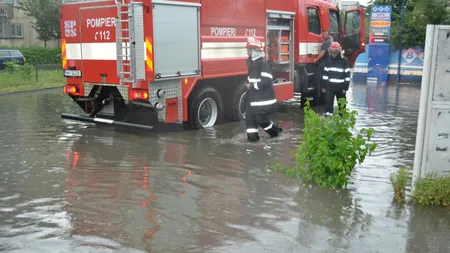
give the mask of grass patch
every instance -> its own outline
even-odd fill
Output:
[[[408,178],[408,169],[404,167],[401,167],[396,173],[392,173],[390,176],[390,181],[393,188],[394,193],[396,201],[401,202],[403,202],[405,198],[406,194],[406,186]]]
[[[408,202],[418,204],[422,206],[437,206],[448,207],[450,204],[450,177],[438,177],[431,175],[427,175],[426,177],[417,179],[411,198]],[[394,192],[396,202],[405,202],[405,196],[406,186],[408,178],[408,168],[401,168],[396,172],[391,174],[390,179]]]
[[[36,67],[27,64],[22,66],[7,66],[7,71],[0,71],[0,93],[4,93],[38,89],[42,88],[59,87],[63,86],[65,83],[65,79],[63,75],[62,70],[37,70],[38,78],[36,82]]]
[[[412,198],[414,202],[420,205],[431,205],[448,207],[450,203],[450,177],[440,177],[426,176],[428,177],[418,179],[415,184],[415,190],[413,194]]]

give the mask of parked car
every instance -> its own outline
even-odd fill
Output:
[[[0,49],[0,70],[5,70],[6,66],[6,62],[13,60],[14,60],[20,65],[24,65],[25,61],[25,57],[23,55],[19,50],[11,49]]]

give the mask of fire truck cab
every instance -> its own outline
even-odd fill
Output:
[[[245,118],[247,71],[246,62],[247,56],[245,47],[248,37],[254,37],[265,43],[267,61],[271,66],[277,100],[282,101],[293,98],[295,92],[301,93],[302,100],[309,99],[315,100],[320,104],[323,96],[314,80],[316,67],[313,61],[318,54],[323,40],[323,30],[329,30],[335,41],[340,41],[352,67],[356,57],[365,50],[364,10],[360,8],[346,11],[343,25],[339,9],[326,0],[178,0],[63,0],[60,10],[60,20],[62,39],[62,63],[67,83],[63,91],[84,110],[85,115],[61,114],[61,118],[127,127],[136,127],[146,129],[164,129],[183,127],[194,129],[211,127],[226,121],[239,121]]]

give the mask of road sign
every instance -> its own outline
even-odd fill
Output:
[[[371,8],[370,29],[370,43],[388,43],[390,40],[390,29],[391,25],[392,5],[375,5]]]

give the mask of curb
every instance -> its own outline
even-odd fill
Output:
[[[28,93],[42,91],[54,89],[56,90],[57,89],[64,87],[64,85],[60,85],[62,86],[51,87],[41,88],[26,90],[17,91],[7,92],[0,93],[0,96],[13,95],[23,93]]]

